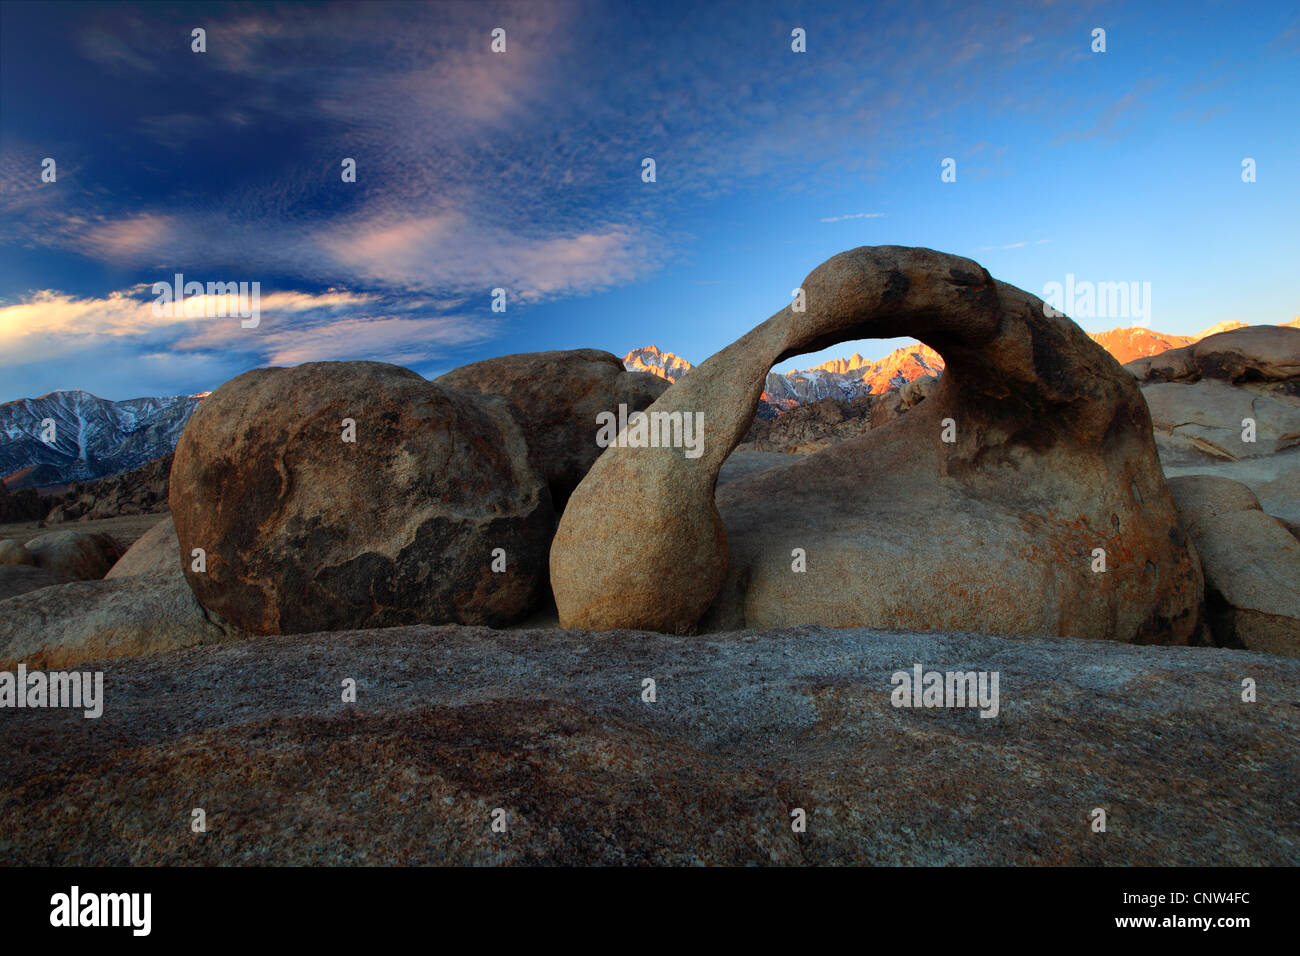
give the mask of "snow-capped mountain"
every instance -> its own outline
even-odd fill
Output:
[[[919,343],[896,350],[878,361],[870,362],[856,354],[850,359],[837,359],[811,369],[781,373],[768,373],[762,400],[774,408],[780,410],[829,398],[848,402],[862,394],[880,394],[923,375],[940,374],[945,364],[937,352]],[[689,361],[651,346],[629,352],[623,361],[628,370],[648,371],[674,382],[693,367]]]
[[[867,360],[857,353],[848,358],[834,359],[809,369],[784,373],[768,373],[762,400],[777,411],[830,398],[848,402],[864,394],[882,394],[924,375],[939,375],[945,366],[942,356],[927,346],[917,343],[896,350],[876,361]],[[1088,335],[1123,364],[1173,348],[1185,346],[1216,333],[1244,327],[1246,323],[1228,319],[1191,336],[1170,335],[1143,328],[1119,328]],[[689,361],[652,345],[629,352],[623,359],[626,369],[653,372],[673,382],[693,367]],[[1284,325],[1300,328],[1300,317]],[[764,407],[760,404],[760,417],[770,417],[763,414]]]
[[[674,383],[693,367],[691,363],[670,352],[662,352],[653,344],[647,347],[635,349],[623,357],[624,367],[631,371],[649,372]]]
[[[108,401],[81,390],[55,391],[45,396],[0,404],[0,475],[10,489],[47,486],[100,478],[136,468],[173,450],[188,419],[201,399],[199,395]]]

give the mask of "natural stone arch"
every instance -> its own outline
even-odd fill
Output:
[[[856,338],[912,336],[942,353],[947,369],[929,400],[888,426],[800,461],[800,480],[813,479],[819,463],[827,463],[840,490],[856,468],[899,467],[912,488],[888,487],[895,513],[907,518],[908,497],[937,488],[936,500],[960,507],[966,501],[1027,556],[1009,561],[1001,573],[1018,574],[1047,560],[1060,579],[1036,599],[1024,581],[1010,581],[1006,607],[1018,606],[1002,627],[996,609],[967,614],[968,628],[1184,642],[1200,631],[1201,573],[1197,559],[1179,526],[1151,440],[1149,416],[1134,380],[1071,320],[1045,315],[1042,300],[993,278],[972,260],[913,247],[860,247],[827,260],[805,279],[806,312],[782,310],[689,373],[651,405],[648,412],[704,412],[706,429],[703,455],[689,460],[681,449],[610,447],[572,496],[551,549],[551,579],[562,626],[601,629],[635,627],[677,632],[694,628],[714,602],[712,624],[750,624],[744,610],[757,572],[763,586],[773,586],[776,565],[753,562],[727,576],[728,536],[713,496],[718,470],[750,425],[768,370],[780,360]],[[849,582],[844,607],[829,609],[827,623],[889,626],[890,607],[875,606]],[[962,551],[969,541],[951,543],[949,578],[958,581],[984,559]],[[1112,578],[1088,578],[1089,542],[1111,547]],[[928,594],[916,599],[922,610],[968,612],[961,594]],[[723,491],[733,498],[754,487],[773,489],[787,468],[738,480]],[[819,610],[794,602],[799,618],[778,623],[812,623]],[[940,422],[956,420],[956,442],[940,442]],[[872,462],[877,446],[893,457]],[[1058,593],[1062,584],[1082,591],[1077,595]],[[837,559],[854,559],[851,545]],[[905,554],[897,572],[909,573]]]

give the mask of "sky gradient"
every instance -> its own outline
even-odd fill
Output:
[[[995,276],[1040,295],[1049,281],[1150,282],[1152,329],[1185,335],[1225,320],[1278,324],[1300,315],[1300,15],[1294,2],[1141,4],[740,3],[536,3],[195,4],[0,3],[0,402],[75,387],[112,399],[203,392],[252,367],[337,359],[389,360],[431,377],[473,360],[514,352],[595,346],[620,354],[651,342],[699,363],[784,306],[807,272],[834,254],[863,244],[921,245],[974,258]],[[235,318],[156,317],[150,285],[181,272],[189,281],[261,282],[261,324],[248,330]],[[900,340],[848,344],[782,364],[782,371],[857,351],[876,358]],[[1076,318],[1089,332],[1140,323],[1122,318]],[[490,51],[493,28],[506,29],[506,53]],[[806,30],[806,54],[791,51],[793,28]],[[342,182],[341,161],[356,159],[357,182]],[[192,28],[205,29],[207,52],[192,52]],[[956,159],[957,182],[941,181],[941,162]],[[43,158],[57,161],[57,181],[42,182]],[[507,289],[507,311],[490,310],[496,287]],[[655,159],[657,182],[642,182],[643,158]],[[1245,157],[1256,160],[1256,182],[1241,181]],[[1106,52],[1091,52],[1096,27],[1106,29]]]

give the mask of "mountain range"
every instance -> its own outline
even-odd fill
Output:
[[[868,394],[881,394],[924,375],[938,375],[944,368],[943,356],[927,346],[917,343],[897,349],[879,360],[868,360],[856,353],[848,358],[837,358],[808,369],[768,374],[762,400],[779,411],[831,397],[846,401]],[[1119,328],[1089,335],[1122,364],[1194,343],[1210,335],[1243,327],[1247,324],[1230,319],[1190,336],[1172,335],[1142,328]],[[675,382],[693,367],[689,361],[651,345],[631,351],[623,359],[625,368],[652,373]],[[1299,317],[1283,325],[1300,328]]]
[[[171,452],[202,395],[140,398],[114,402],[81,390],[63,390],[39,397],[0,404],[0,475],[8,489],[46,487],[96,479],[130,470]]]
[[[67,390],[0,404],[0,477],[7,489],[44,488],[99,479],[137,468],[172,452],[187,421],[205,394],[110,401],[79,390]],[[879,395],[924,375],[937,375],[945,368],[943,358],[930,347],[918,343],[897,349],[874,362],[856,354],[802,370],[768,374],[757,417],[773,418],[786,409],[830,398],[848,402],[863,395]],[[1246,325],[1229,320],[1191,336],[1170,335],[1141,328],[1123,328],[1089,334],[1122,364],[1192,343],[1212,334]],[[694,366],[684,358],[651,345],[633,350],[622,358],[626,369],[653,373],[671,382],[687,374]],[[1284,325],[1300,328],[1300,317]]]

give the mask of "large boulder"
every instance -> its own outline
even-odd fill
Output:
[[[64,581],[102,579],[125,552],[114,538],[107,534],[70,530],[59,530],[46,533],[26,541],[26,548],[37,566],[48,570]]]
[[[831,258],[805,279],[806,312],[784,309],[671,386],[648,410],[653,419],[702,414],[706,437],[699,458],[673,447],[635,447],[623,441],[602,454],[568,504],[551,551],[552,584],[562,625],[597,629],[639,627],[672,632],[695,628],[712,604],[706,628],[825,625],[947,629],[1178,643],[1200,638],[1203,578],[1165,486],[1150,432],[1150,418],[1135,381],[1071,320],[1046,313],[1040,299],[995,279],[972,260],[924,249],[866,246]],[[735,479],[713,495],[720,467],[750,423],[769,367],[781,360],[852,338],[912,336],[939,350],[948,365],[928,398],[885,426],[782,467]],[[1097,571],[1097,548],[1105,551],[1105,571]]]
[[[528,442],[549,485],[557,511],[562,510],[568,498],[603,450],[597,443],[597,416],[604,412],[617,415],[621,404],[630,412],[644,409],[668,388],[669,382],[653,374],[625,370],[623,362],[611,353],[593,349],[576,350],[513,354],[477,362],[454,370],[433,381],[445,387],[507,398],[516,410]]]
[[[522,428],[506,400],[447,389],[398,366],[369,362],[338,362],[253,370],[221,386],[201,403],[178,442],[170,482],[170,505],[182,554],[204,550],[207,570],[197,571],[189,560],[183,569],[201,604],[239,626],[262,634],[445,622],[500,624],[525,616],[544,596],[547,547],[555,520],[547,483],[532,461]]]
[[[27,549],[23,543],[14,539],[0,540],[0,565],[35,565],[35,559]]]
[[[0,669],[12,670],[19,661],[32,668],[51,669],[72,667],[87,661],[132,656],[236,639],[248,635],[200,606],[178,567],[114,580],[73,582],[49,586],[0,601]]]
[[[1265,512],[1292,522],[1300,522],[1300,329],[1253,325],[1210,336],[1194,344],[1129,363],[1126,367],[1139,381],[1151,414],[1156,445],[1167,477],[1206,473],[1246,484],[1257,496]]]
[[[1168,350],[1127,363],[1124,367],[1142,382],[1193,382],[1209,379],[1236,385],[1284,382],[1300,379],[1300,329],[1281,326],[1260,325],[1243,327],[1211,335],[1185,347]]]
[[[1300,543],[1282,523],[1262,511],[1254,494],[1244,484],[1216,476],[1193,475],[1171,478],[1168,483],[1174,501],[1189,530],[1201,559],[1205,577],[1208,620],[1216,643],[1300,658]]]
[[[0,565],[0,603],[5,599],[60,583],[62,579],[45,569],[30,565],[14,564],[16,565]]]
[[[169,515],[152,527],[130,547],[106,575],[109,579],[143,574],[155,571],[180,570],[181,557],[173,519]]]

